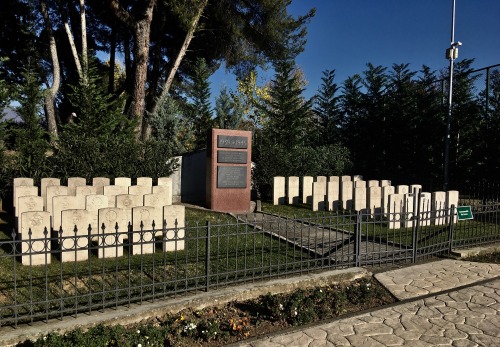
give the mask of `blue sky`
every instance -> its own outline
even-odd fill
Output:
[[[419,70],[424,64],[437,71],[449,67],[449,61],[445,59],[445,50],[450,46],[451,28],[452,0],[294,0],[288,11],[294,15],[305,14],[312,6],[317,9],[316,15],[308,25],[308,33],[305,51],[297,57],[297,64],[302,68],[309,83],[304,94],[310,98],[317,90],[321,83],[322,71],[329,69],[336,69],[336,81],[339,85],[348,77],[364,71],[368,62],[390,68],[395,63],[410,63],[410,70]],[[500,63],[500,0],[456,0],[455,41],[461,41],[463,45],[459,51],[459,60],[465,58],[475,58],[474,68],[480,68]],[[211,77],[213,97],[217,96],[222,85],[226,85],[230,88],[234,88],[234,77],[222,68]],[[272,70],[260,74],[263,78],[261,82],[272,78]]]

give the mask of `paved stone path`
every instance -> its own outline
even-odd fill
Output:
[[[256,341],[239,344],[240,347],[347,346],[365,346],[369,347],[398,346],[453,346],[457,347],[482,346],[500,346],[500,270],[497,265],[448,260],[413,266],[376,275],[389,283],[396,292],[402,287],[409,295],[398,292],[401,297],[414,298],[424,294],[424,291],[414,291],[417,287],[427,291],[447,289],[488,279],[488,282],[453,291],[411,301],[385,308],[286,334],[267,337]]]
[[[431,293],[435,293],[487,279],[493,278],[500,275],[500,265],[448,259],[432,263],[432,267],[428,264],[423,264],[377,274],[374,277],[397,298],[401,300],[406,299],[413,298]]]

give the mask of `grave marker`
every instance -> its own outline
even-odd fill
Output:
[[[168,206],[163,206],[163,218],[166,223],[166,240],[163,241],[163,251],[173,251],[184,250],[185,246],[185,207],[181,205],[172,205]]]

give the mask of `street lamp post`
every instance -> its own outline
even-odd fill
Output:
[[[449,180],[449,161],[450,141],[452,110],[452,102],[453,80],[454,61],[458,56],[458,47],[463,44],[459,41],[455,42],[454,34],[455,20],[455,0],[452,0],[452,13],[451,36],[451,42],[450,47],[446,51],[446,58],[450,60],[449,71],[449,84],[448,107],[448,111],[446,125],[445,147],[444,158],[444,191],[448,190]]]

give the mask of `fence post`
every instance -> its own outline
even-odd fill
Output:
[[[354,246],[355,252],[355,267],[359,267],[361,263],[360,258],[360,252],[361,246],[360,248],[361,238],[361,220],[360,211],[357,211],[355,228],[354,231],[354,236],[355,242]]]
[[[453,237],[454,229],[455,209],[455,205],[451,205],[449,213],[450,213],[449,218],[450,218],[449,231],[449,246],[448,253],[451,254],[453,245]]]
[[[207,232],[206,245],[206,292],[210,291],[209,290],[210,282],[210,269],[209,271],[210,265],[210,252],[211,222],[207,220],[206,225]]]
[[[415,212],[413,216],[412,229],[412,262],[415,263],[417,258],[418,233],[420,221],[421,208],[420,203],[421,199],[420,198],[420,191],[418,188],[416,193],[415,193],[413,206],[415,207],[415,203],[416,205],[416,215]]]

